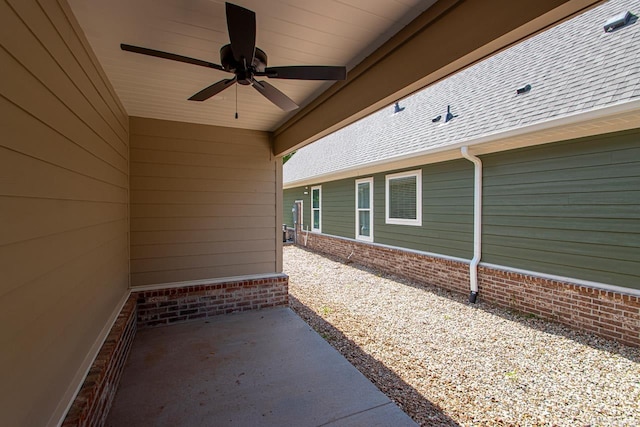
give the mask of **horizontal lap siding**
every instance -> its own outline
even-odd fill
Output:
[[[483,260],[491,263],[620,286],[640,289],[640,186],[640,132],[632,131],[588,138],[492,155],[482,156],[485,167],[484,196]]]
[[[322,186],[322,232],[326,234],[350,238],[355,238],[355,182],[353,178],[325,183]]]
[[[384,174],[376,174],[374,178],[374,208],[375,212],[374,241],[383,244],[469,259],[472,255],[473,231],[473,165],[464,159],[436,164],[422,166],[422,227],[414,226],[385,224],[385,176],[400,171],[390,171]]]
[[[303,226],[310,227],[310,215],[311,203],[309,187],[298,187],[296,188],[287,189],[283,191],[283,224],[285,224],[289,227],[293,227],[293,214],[292,209],[296,201],[301,199],[303,202]],[[303,193],[307,192],[307,194]]]
[[[21,1],[0,1],[0,126],[2,133],[0,148],[0,346],[0,411],[5,425],[46,425],[52,417],[61,416],[74,378],[82,369],[85,358],[128,288],[128,173],[129,153],[128,118],[105,77],[67,6],[64,2]]]
[[[131,276],[132,286],[276,272],[276,162],[282,161],[271,157],[267,133],[260,132],[131,117]]]

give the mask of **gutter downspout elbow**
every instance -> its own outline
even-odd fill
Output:
[[[469,153],[467,145],[461,148],[461,153],[464,158],[474,163],[474,243],[473,258],[470,264],[470,290],[469,303],[475,303],[478,293],[478,265],[481,259],[482,253],[481,236],[482,238],[482,163],[479,158]]]

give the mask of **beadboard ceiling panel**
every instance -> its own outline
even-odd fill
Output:
[[[129,115],[144,117],[268,131],[272,131],[294,114],[283,112],[251,87],[236,85],[203,102],[187,101],[190,96],[217,81],[232,76],[225,72],[122,51],[118,45],[124,43],[141,46],[205,60],[220,64],[219,48],[229,42],[226,25],[224,0],[69,0],[72,9],[105,71]],[[257,45],[268,54],[268,66],[299,65],[344,65],[351,69],[399,30],[433,4],[435,0],[236,0],[236,4],[257,12]],[[303,107],[333,82],[266,79]],[[236,104],[239,118],[235,120]]]

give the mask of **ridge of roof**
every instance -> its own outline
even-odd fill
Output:
[[[628,10],[635,14],[640,10],[640,0],[612,0],[528,39],[399,101],[404,110],[394,114],[393,105],[378,111],[299,150],[283,167],[283,180],[285,184],[348,170],[415,152],[426,153],[467,140],[477,139],[511,129],[525,127],[640,99],[640,23],[609,33],[604,32],[603,25],[612,16]],[[528,84],[532,87],[528,93],[516,94],[516,90]],[[448,105],[455,117],[450,121],[444,122]],[[431,121],[441,115],[440,121]]]

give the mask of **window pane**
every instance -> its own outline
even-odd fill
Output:
[[[315,189],[313,190],[312,191],[312,208],[319,208],[320,206],[320,191],[319,189]]]
[[[389,218],[406,219],[417,219],[416,199],[417,193],[416,189],[417,183],[415,175],[410,177],[396,178],[389,180]]]
[[[363,183],[358,183],[358,209],[370,209],[370,184],[367,182]]]
[[[370,235],[370,212],[371,211],[368,210],[364,211],[359,211],[359,235],[361,236],[365,236],[369,237]]]
[[[320,227],[320,211],[318,210],[314,210],[313,213],[313,229],[319,229]]]

